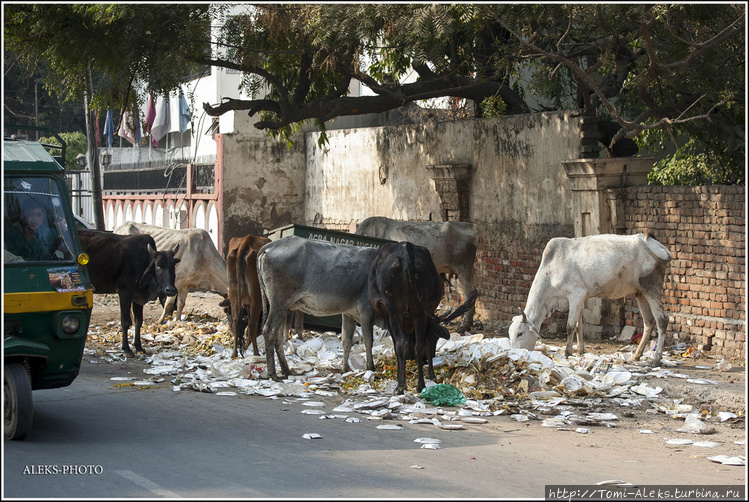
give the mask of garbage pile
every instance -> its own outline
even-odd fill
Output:
[[[486,416],[507,415],[518,422],[539,421],[541,426],[589,433],[592,426],[617,427],[618,415],[604,410],[620,409],[623,416],[631,416],[633,408],[685,421],[677,431],[698,434],[715,433],[715,425],[744,420],[743,413],[701,409],[663,395],[663,388],[645,383],[645,377],[674,378],[702,385],[717,385],[716,381],[691,379],[677,369],[684,361],[665,352],[659,369],[649,367],[652,350],[638,362],[630,361],[636,346],[630,345],[610,354],[564,357],[564,348],[546,345],[537,350],[511,349],[507,338],[487,337],[481,334],[452,334],[449,340],[439,339],[434,362],[436,381],[427,380],[427,388],[421,396],[410,392],[400,396],[392,395],[397,384],[394,348],[388,332],[375,327],[373,351],[377,371],[366,370],[364,347],[360,327],[356,331],[350,358],[351,372],[341,373],[342,343],[335,332],[318,333],[305,331],[302,337],[294,335],[286,342],[285,351],[292,375],[281,382],[266,379],[266,356],[253,356],[251,347],[243,357],[231,359],[232,339],[227,323],[193,316],[192,320],[145,326],[142,336],[145,347],[158,349],[144,359],[151,366],[144,370],[147,379],[131,382],[136,386],[168,381],[175,392],[196,391],[228,396],[242,394],[278,398],[294,397],[307,401],[307,413],[345,420],[361,420],[350,414],[367,415],[367,420],[387,420],[431,424],[444,429],[461,428],[463,423],[484,423]],[[92,338],[117,347],[119,338],[119,322],[103,326],[92,326],[88,334]],[[308,401],[319,396],[344,396],[346,401],[329,412],[314,408],[316,401]],[[117,349],[108,349],[101,359],[111,362],[124,357]],[[416,365],[408,363],[408,389],[415,389]],[[725,457],[725,465],[744,465],[745,457]],[[431,386],[440,386],[441,402],[435,398],[438,389],[429,390]],[[258,342],[263,355],[264,347],[261,337]]]

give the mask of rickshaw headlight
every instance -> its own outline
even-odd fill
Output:
[[[62,330],[67,334],[73,334],[77,332],[80,328],[81,323],[79,317],[73,314],[64,316],[61,323]]]

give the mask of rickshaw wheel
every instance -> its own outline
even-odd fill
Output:
[[[20,440],[25,438],[30,430],[33,420],[33,407],[31,383],[30,377],[24,366],[19,363],[10,363],[5,366],[4,383],[4,437],[13,440]]]

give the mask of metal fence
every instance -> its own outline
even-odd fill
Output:
[[[94,222],[93,200],[91,190],[92,183],[90,171],[86,170],[82,171],[76,171],[70,170],[66,172],[66,180],[67,188],[71,198],[73,213],[92,223]]]

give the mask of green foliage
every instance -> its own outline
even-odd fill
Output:
[[[31,69],[43,62],[49,67],[50,73],[46,79],[47,88],[54,91],[65,100],[79,102],[86,88],[87,77],[91,72],[104,76],[92,101],[92,106],[103,108],[121,108],[135,99],[135,88],[147,86],[161,93],[177,88],[182,78],[199,68],[193,60],[209,47],[208,31],[209,21],[207,6],[194,4],[32,4],[5,4],[4,39],[6,47],[17,54],[20,63]]]
[[[78,170],[79,168],[76,161],[76,157],[80,154],[86,154],[87,150],[87,140],[85,134],[78,132],[65,132],[58,134],[66,143],[65,169],[69,170]],[[61,143],[54,137],[43,137],[38,140],[42,143],[52,144],[61,146]],[[53,153],[57,155],[59,151]]]
[[[690,140],[686,145],[678,149],[674,155],[656,162],[653,169],[648,176],[648,183],[656,185],[686,185],[745,184],[745,175],[744,170],[731,169],[719,164],[707,153],[698,151],[699,147],[694,140]]]
[[[485,118],[493,118],[500,117],[504,114],[506,110],[506,106],[503,100],[497,96],[491,96],[485,98],[480,104],[482,112],[482,116]]]
[[[120,109],[136,100],[134,89],[149,87],[160,93],[173,89],[200,65],[222,66],[243,72],[241,89],[253,98],[206,106],[209,113],[215,115],[240,109],[260,118],[256,126],[290,143],[304,124],[315,123],[323,132],[319,140],[325,144],[324,123],[339,116],[382,112],[433,98],[450,97],[479,103],[484,117],[530,111],[525,99],[541,103],[536,110],[579,109],[589,114],[619,116],[639,144],[669,156],[667,145],[679,153],[660,168],[667,179],[690,181],[702,177],[710,182],[743,183],[745,164],[745,4],[612,4],[410,3],[224,4],[12,4],[5,7],[4,42],[31,68],[43,61],[50,68],[49,87],[72,100],[81,97],[90,67],[99,89],[92,106]],[[370,88],[375,95],[349,96],[350,84],[358,82]],[[211,22],[220,27],[212,43],[209,38]],[[682,170],[683,176],[664,174]]]

